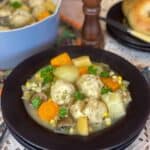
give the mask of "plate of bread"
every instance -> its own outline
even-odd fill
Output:
[[[107,15],[107,19],[110,19],[120,23],[128,28],[133,31],[133,34],[130,34],[122,31],[115,28],[109,24],[107,24],[107,29],[111,36],[117,40],[117,41],[126,46],[131,47],[137,50],[141,50],[143,51],[150,52],[150,0],[123,0],[123,1],[116,4],[110,9]]]

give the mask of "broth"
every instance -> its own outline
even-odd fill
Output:
[[[39,70],[22,86],[23,94],[22,98],[24,102],[25,107],[28,113],[37,123],[50,130],[58,133],[71,135],[73,134],[77,134],[85,136],[89,135],[91,133],[96,132],[109,127],[122,118],[126,115],[126,110],[128,105],[132,100],[130,93],[128,89],[129,82],[125,80],[118,74],[114,71],[106,64],[102,63],[98,63],[92,62],[88,56],[83,56],[76,58],[72,59],[67,53],[63,53],[50,60],[50,65],[44,67]]]

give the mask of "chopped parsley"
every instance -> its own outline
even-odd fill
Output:
[[[83,100],[85,97],[86,96],[82,93],[78,91],[77,90],[74,94],[74,98],[77,100]]]
[[[32,100],[31,104],[32,103],[33,108],[38,109],[41,104],[42,101],[41,101],[40,97],[36,97]]]
[[[109,72],[108,71],[104,71],[100,73],[100,77],[106,77],[106,78],[110,76]]]
[[[88,73],[95,75],[97,75],[98,69],[92,65],[93,66],[89,66],[88,69]]]
[[[61,107],[59,110],[59,116],[60,118],[64,118],[68,116],[68,109],[64,107]]]
[[[48,66],[46,67],[42,69],[41,68],[40,75],[43,80],[43,83],[46,84],[53,81],[54,77],[53,72],[55,68],[52,66]]]
[[[17,1],[11,2],[10,1],[10,5],[14,8],[16,9],[21,7],[22,5],[22,3],[16,0]]]
[[[110,88],[106,87],[102,87],[101,92],[102,95],[106,94],[112,91]]]

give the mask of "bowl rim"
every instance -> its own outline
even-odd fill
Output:
[[[130,69],[131,70],[137,73],[137,75],[140,79],[140,80],[144,82],[143,84],[144,88],[148,93],[146,93],[146,98],[149,99],[150,99],[150,94],[148,91],[149,91],[148,84],[147,84],[145,79],[137,68],[131,64],[131,63],[120,56],[117,55],[111,52],[106,51],[102,50],[102,56],[103,54],[105,58],[106,57],[109,55],[115,57],[120,60],[121,60],[121,63],[126,63],[123,65],[129,65]],[[129,138],[131,138],[138,132],[142,129],[146,121],[148,116],[146,116],[150,113],[150,109],[148,110],[142,109],[143,112],[144,110],[144,117],[142,116],[143,117],[139,116],[142,118],[141,123],[137,124],[136,129],[133,126],[132,129],[129,127],[130,128],[129,130],[127,126],[126,129],[124,129],[131,133],[130,134],[125,136],[131,136],[126,139],[124,138],[126,137],[122,137],[118,140],[120,140],[120,144],[124,142],[125,141]],[[54,56],[60,52],[60,50],[63,50],[63,52],[67,49],[73,51],[73,49],[75,49],[79,48],[80,50],[85,49],[90,49],[89,51],[95,50],[99,50],[101,49],[96,49],[88,46],[88,47],[69,46],[68,46],[67,47],[63,47],[58,49],[58,51],[52,53],[52,55],[55,54]],[[32,58],[39,57],[44,57],[40,55],[43,53],[45,58],[48,51],[50,54],[50,51],[48,50],[45,52],[43,52],[35,55],[29,58],[24,61],[14,69],[15,72],[17,68],[21,69],[22,65],[25,65],[30,59],[30,62]],[[78,139],[80,140],[76,140],[80,142],[79,144],[81,144],[81,142],[85,144],[86,140],[89,141],[93,138],[95,139],[95,137],[91,137],[89,136],[84,138],[84,137],[73,135],[73,138],[70,138],[74,140],[74,136],[75,138],[75,142],[77,137],[77,139],[80,138]],[[28,142],[28,139],[27,139],[19,133],[18,132],[15,128],[9,125],[8,125],[11,130],[12,130],[23,139],[27,140]],[[64,138],[65,140],[68,139],[68,136],[54,133],[51,134],[53,135],[57,135],[55,136],[60,138],[58,139]],[[2,113],[4,117],[6,124],[9,124],[9,122],[5,116],[5,111],[7,110],[2,109]],[[2,93],[2,101],[1,105],[2,107],[3,109],[4,102],[4,93]],[[114,141],[111,141],[109,144],[111,143],[111,142],[115,142],[115,144],[119,145],[119,143],[116,143],[117,140],[115,138]],[[96,137],[97,137],[101,136],[99,134],[97,135],[96,133]],[[35,122],[37,125],[38,127],[39,125],[41,129],[42,127]],[[4,92],[6,88],[4,84]],[[110,134],[109,132],[110,130],[107,132],[105,132]],[[33,140],[32,142],[30,141],[33,145]],[[134,131],[131,130],[134,128]],[[103,142],[102,145],[105,145]],[[111,148],[115,148],[113,147],[108,147]],[[35,140],[34,143],[35,144],[36,144]],[[150,104],[149,100],[148,103]],[[132,120],[130,123],[133,122]],[[120,126],[119,126],[119,127],[123,128]],[[42,131],[43,133],[44,129]],[[93,145],[94,144],[90,145],[93,146]],[[99,53],[98,51],[97,54]],[[136,112],[135,110],[134,113]],[[149,107],[148,105],[147,107]],[[118,132],[120,131],[116,131]],[[124,132],[123,130],[122,132]],[[119,133],[115,133],[117,134]],[[98,142],[97,140],[96,142]],[[111,145],[107,145],[109,146]],[[120,133],[119,134],[120,136]]]
[[[60,7],[62,2],[62,0],[57,0],[56,4],[57,6],[53,14],[47,17],[40,21],[38,21],[32,24],[26,25],[22,27],[17,28],[4,31],[0,31],[0,34],[5,33],[9,33],[22,31],[33,27],[35,26],[39,26],[37,25],[41,24],[46,21],[52,18],[58,14],[59,12]]]
[[[8,128],[14,138],[19,141],[18,142],[20,142],[21,144],[25,146],[26,145],[26,146],[28,145],[28,146],[32,146],[30,147],[31,148],[31,147],[35,149],[36,148],[36,149],[40,149],[40,147],[36,147],[37,145],[32,145],[31,143],[28,143],[28,141],[24,141],[25,140],[20,137],[17,135],[10,128]],[[137,133],[137,135],[135,135],[133,138],[130,139],[124,143],[126,145],[119,145],[119,148],[122,148],[122,146],[126,148],[131,144],[132,144],[137,138],[139,136],[140,132],[139,133]],[[22,144],[21,142],[23,142]],[[25,144],[25,145],[24,144]],[[27,144],[27,145],[26,145]],[[121,146],[121,147],[120,146]]]

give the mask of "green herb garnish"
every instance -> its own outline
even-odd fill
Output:
[[[67,117],[68,113],[68,109],[64,107],[61,107],[59,110],[59,114],[60,118],[64,118]]]
[[[109,77],[110,76],[108,71],[104,71],[100,73],[100,77]]]
[[[78,100],[83,100],[85,97],[86,96],[82,93],[78,91],[77,90],[74,94],[75,99]]]
[[[97,68],[93,66],[89,66],[88,69],[88,73],[95,75],[97,74],[98,69]]]
[[[102,96],[104,94],[108,94],[106,93],[111,92],[111,89],[106,87],[102,87],[101,92]]]
[[[33,108],[38,109],[41,104],[42,101],[41,101],[40,97],[37,97],[32,100],[32,104]]]
[[[48,66],[46,67],[42,69],[41,68],[40,75],[42,79],[43,77],[43,83],[45,84],[53,81],[54,77],[53,72],[55,68],[52,66]]]
[[[54,77],[54,75],[52,74],[50,74],[46,76],[43,78],[43,83],[46,84],[53,81]]]
[[[47,66],[41,69],[40,74],[41,72],[41,77],[42,77],[48,74],[49,73],[53,73],[53,72],[55,68],[56,67],[54,67],[50,65],[48,66]]]
[[[18,1],[13,1],[15,2],[11,2],[10,5],[14,8],[16,9],[21,7],[22,5],[22,3]]]

